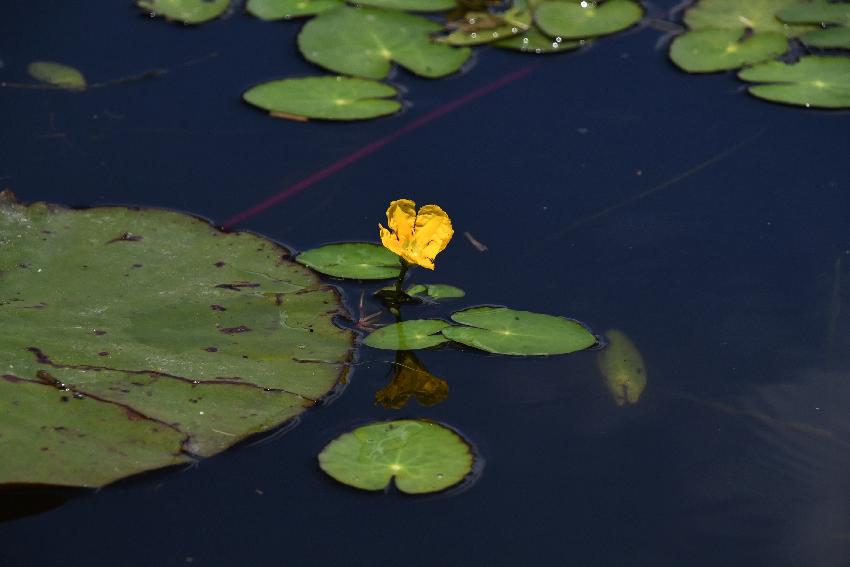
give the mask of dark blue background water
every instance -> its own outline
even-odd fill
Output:
[[[329,406],[308,412],[295,430],[256,446],[244,446],[182,472],[166,472],[85,495],[44,514],[0,524],[0,565],[32,565],[377,565],[850,566],[850,300],[850,132],[847,114],[781,107],[749,97],[732,75],[688,76],[670,66],[656,30],[646,29],[608,38],[579,53],[544,58],[483,48],[467,74],[432,82],[397,73],[412,106],[399,116],[355,124],[297,123],[272,119],[240,103],[239,94],[252,84],[275,77],[319,72],[298,56],[293,43],[300,23],[262,23],[241,13],[191,30],[142,17],[126,2],[52,2],[5,2],[0,29],[0,81],[26,81],[25,66],[34,59],[56,60],[78,66],[92,82],[168,67],[163,77],[81,93],[0,89],[0,183],[26,201],[43,200],[71,205],[138,204],[190,211],[219,222],[438,107],[522,67],[542,63],[533,73],[401,138],[323,182],[240,225],[301,250],[336,240],[374,240],[387,203],[400,196],[445,207],[458,233],[433,274],[417,271],[418,281],[453,283],[468,290],[462,305],[487,303],[577,317],[598,331],[621,328],[639,345],[648,364],[649,386],[636,407],[616,408],[596,371],[594,353],[539,359],[507,359],[442,349],[420,355],[429,370],[450,383],[450,399],[435,407],[391,411],[373,405],[374,391],[385,384],[393,353],[364,349],[346,392]],[[363,422],[399,417],[429,417],[455,426],[473,441],[487,463],[478,482],[462,493],[418,498],[346,489],[320,473],[314,457],[329,439]],[[569,231],[574,222],[679,176],[708,161],[708,165],[655,193]],[[832,290],[842,299],[834,348],[827,349]],[[805,422],[832,435],[803,433],[787,422]],[[490,248],[480,253],[460,234],[466,230]],[[448,307],[421,309],[412,316],[445,316]],[[843,277],[835,288],[834,263],[841,256]],[[359,289],[346,289],[353,304]]]

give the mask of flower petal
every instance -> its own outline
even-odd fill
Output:
[[[404,246],[398,239],[394,233],[379,224],[379,230],[381,241],[384,247],[396,254],[404,257]]]
[[[413,237],[414,229],[414,225],[416,217],[415,202],[407,199],[400,199],[391,202],[386,212],[389,229],[395,233],[397,239],[403,243]]]
[[[453,235],[453,230],[450,218],[438,205],[426,205],[421,208],[416,219],[414,231],[415,248],[420,255],[433,260],[437,254],[446,248]]]

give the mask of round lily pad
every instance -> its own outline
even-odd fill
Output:
[[[358,0],[356,4],[394,10],[398,10],[420,12],[430,12],[450,10],[456,7],[456,0]]]
[[[75,210],[45,204],[21,205],[7,192],[0,194],[0,354],[4,363],[0,381],[0,483],[100,486],[128,475],[217,453],[255,433],[269,430],[299,414],[333,389],[346,371],[354,335],[333,325],[334,315],[343,311],[339,296],[306,269],[286,259],[286,251],[270,241],[248,233],[225,233],[192,216],[166,211],[109,207]]]
[[[595,345],[597,341],[593,334],[576,321],[560,317],[499,307],[479,307],[456,312],[450,317],[456,322],[466,326],[455,326],[444,328],[441,333],[450,340],[491,353],[511,355],[546,355],[565,354],[583,350]]]
[[[30,63],[27,67],[27,72],[34,78],[45,83],[64,89],[73,90],[84,90],[87,85],[86,81],[82,73],[75,68],[60,63],[43,61],[37,61]]]
[[[850,108],[850,58],[831,56],[809,56],[801,58],[797,63],[788,64],[777,61],[766,62],[743,70],[737,76],[744,81],[759,83],[769,83],[749,87],[749,92],[755,96],[771,101],[809,107],[832,108]]]
[[[297,256],[296,260],[300,263],[313,269],[323,274],[341,278],[367,280],[376,280],[394,278],[399,276],[401,268],[400,260],[398,256],[380,245],[369,243],[341,243],[327,245],[303,252]]]
[[[375,8],[340,7],[317,16],[304,25],[298,37],[298,45],[301,52],[309,61],[339,73],[381,80],[389,73],[392,62],[397,63],[415,74],[431,78],[446,76],[459,70],[471,53],[468,48],[456,48],[432,42],[430,35],[442,29],[439,24],[421,16]]]
[[[555,53],[569,51],[580,47],[588,43],[584,40],[578,40],[566,41],[559,37],[551,38],[540,32],[534,25],[524,32],[514,36],[494,42],[493,45],[497,47],[511,49],[519,51],[537,54]]]
[[[670,56],[675,65],[690,73],[706,73],[734,69],[771,59],[785,52],[788,47],[788,41],[784,35],[774,32],[760,32],[744,38],[745,31],[730,29],[728,30],[702,30],[688,32],[675,38],[670,47]]]
[[[643,15],[643,10],[639,4],[631,0],[610,0],[598,5],[592,2],[582,2],[571,0],[555,0],[541,3],[534,12],[535,23],[546,35],[568,39],[578,39],[611,34],[628,28],[640,21]]]
[[[800,38],[807,46],[828,49],[850,49],[850,26],[838,26],[803,34]]]
[[[314,15],[344,5],[344,0],[247,0],[246,11],[258,18],[269,21]]]
[[[780,11],[801,4],[801,0],[700,0],[685,12],[684,19],[685,24],[692,30],[717,29],[733,29],[737,30],[750,29],[756,32],[765,32],[770,31],[784,34],[788,37],[793,37],[815,28],[807,25],[793,25],[782,22],[775,15]]]
[[[388,325],[373,332],[365,338],[364,344],[370,347],[391,350],[411,350],[429,348],[447,342],[446,338],[439,332],[451,324],[441,320],[428,320],[424,319],[407,321]]]
[[[207,22],[220,16],[229,8],[230,0],[137,0],[136,5],[154,17],[162,17],[168,20],[191,24],[199,24]]]
[[[850,2],[829,2],[825,0],[814,0],[807,2],[798,2],[777,12],[777,17],[784,22],[788,23],[815,24],[850,24]]]
[[[434,422],[422,420],[400,420],[374,423],[360,427],[333,440],[322,450],[318,457],[320,468],[340,483],[365,490],[383,490],[394,480],[396,486],[400,491],[411,494],[420,494],[440,491],[459,483],[472,471],[475,460],[471,447],[462,437],[447,427]]]
[[[387,100],[397,95],[396,89],[392,86],[367,79],[328,76],[280,79],[254,86],[243,94],[244,101],[268,111],[272,114],[280,114],[291,117],[314,118],[328,120],[357,120],[373,118],[395,113],[402,107],[398,100]]]

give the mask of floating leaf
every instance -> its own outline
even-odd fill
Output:
[[[334,120],[356,120],[372,118],[395,113],[402,107],[398,100],[386,100],[397,95],[396,89],[389,85],[366,79],[328,76],[283,79],[267,82],[253,87],[243,94],[244,100],[273,114],[279,113],[288,116]]]
[[[168,20],[176,21],[188,24],[200,24],[215,19],[224,13],[229,6],[230,0],[137,0],[137,5],[153,17],[162,17]]]
[[[356,3],[360,5],[396,10],[420,12],[429,12],[450,10],[456,7],[455,0],[358,0]]]
[[[343,5],[345,0],[248,0],[246,10],[257,18],[269,21],[315,15]]]
[[[802,58],[796,63],[790,64],[774,61],[763,63],[743,70],[737,75],[740,79],[750,82],[771,83],[749,87],[749,92],[755,96],[772,101],[809,107],[832,108],[850,108],[850,58],[830,56],[808,56]]]
[[[389,409],[400,409],[404,407],[412,396],[420,405],[427,406],[433,406],[445,400],[448,395],[448,383],[430,373],[413,353],[409,351],[398,351],[391,373],[392,381],[375,393],[375,403]]]
[[[467,12],[456,30],[446,36],[440,37],[439,41],[457,46],[485,44],[520,34],[529,28],[531,24],[531,13],[524,3],[516,4],[513,7],[502,13],[493,14],[485,12]]]
[[[454,321],[469,326],[459,327],[455,326],[444,328],[441,332],[446,338],[465,345],[492,353],[512,355],[545,355],[564,354],[586,349],[596,344],[596,338],[585,327],[571,319],[523,311],[518,311],[502,307],[479,307],[456,312],[451,316]]]
[[[810,30],[815,29],[811,26],[789,25],[777,19],[776,14],[781,10],[801,4],[801,0],[699,0],[696,5],[686,11],[684,18],[685,23],[691,30],[718,29],[730,29],[737,30],[750,29],[756,32],[776,32],[781,33],[788,37],[793,37]]]
[[[572,50],[580,47],[588,43],[586,40],[564,41],[561,37],[551,38],[540,32],[535,26],[532,26],[524,32],[505,39],[494,42],[493,45],[497,47],[538,54],[555,53]]]
[[[605,380],[607,387],[615,402],[619,406],[636,404],[645,388],[647,383],[647,376],[644,361],[639,351],[632,341],[623,333],[618,330],[608,330],[605,335],[609,342],[607,346],[598,353],[597,359],[600,370]]]
[[[326,245],[318,248],[308,250],[298,255],[296,261],[323,274],[341,278],[367,280],[374,280],[395,278],[399,275],[401,268],[399,257],[382,246],[370,243],[342,243]]]
[[[631,0],[609,0],[599,5],[591,2],[581,2],[573,0],[555,0],[541,3],[534,12],[535,22],[543,33],[552,37],[560,37],[564,39],[579,39],[610,34],[626,29],[640,21],[643,15],[643,10],[639,4]]]
[[[808,46],[826,49],[850,49],[850,27],[846,26],[839,26],[811,32],[802,35],[800,39]]]
[[[87,86],[85,78],[79,70],[69,66],[54,62],[36,61],[31,63],[27,67],[28,73],[34,78],[38,80],[60,88],[71,90],[84,90]]]
[[[447,342],[446,338],[439,332],[451,324],[441,320],[430,320],[424,319],[407,321],[388,325],[377,330],[368,335],[363,342],[365,345],[375,348],[391,350],[412,350],[432,347]]]
[[[812,0],[814,1],[802,3],[798,2],[790,7],[781,10],[777,12],[777,17],[784,22],[788,23],[809,24],[850,24],[850,3],[846,2],[829,2],[825,0]]]
[[[393,61],[415,74],[432,78],[441,77],[458,71],[470,54],[470,50],[432,43],[429,35],[442,29],[439,24],[423,17],[394,11],[371,8],[342,7],[321,14],[304,25],[298,37],[299,49],[308,60],[336,72],[375,79],[383,79],[389,72]]]
[[[406,293],[411,296],[419,295],[426,296],[435,300],[465,297],[465,292],[457,287],[445,284],[418,284],[409,288]]]
[[[670,47],[670,56],[674,63],[685,71],[693,73],[706,73],[738,68],[774,58],[788,50],[788,41],[784,35],[774,32],[760,32],[744,38],[745,30],[702,30],[688,32],[675,38]]]
[[[270,241],[248,233],[224,233],[195,217],[161,210],[112,207],[72,210],[46,204],[20,205],[5,191],[0,197],[0,352],[4,365],[0,387],[0,485],[9,483],[99,486],[131,474],[185,461],[188,454],[210,456],[257,432],[269,430],[300,413],[335,387],[345,370],[353,338],[350,332],[337,328],[331,320],[341,307],[337,293],[322,286],[311,272],[285,259],[285,251]]]
[[[383,490],[394,480],[397,488],[404,493],[419,494],[440,491],[459,483],[471,472],[475,459],[468,443],[456,433],[443,425],[423,420],[399,420],[369,424],[345,433],[329,443],[318,456],[320,467],[329,475],[343,484],[366,490]]]

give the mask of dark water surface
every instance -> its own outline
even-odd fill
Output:
[[[385,384],[394,353],[363,348],[346,392],[330,405],[307,413],[294,430],[202,462],[193,469],[152,474],[73,499],[49,512],[0,524],[0,566],[330,565],[845,566],[850,564],[850,120],[848,114],[802,110],[751,99],[731,75],[689,76],[675,70],[655,44],[661,32],[645,29],[609,38],[580,53],[545,58],[481,48],[472,70],[447,80],[425,81],[400,70],[394,78],[414,104],[399,116],[356,124],[297,123],[270,119],[239,102],[239,92],[264,79],[317,72],[294,51],[298,23],[265,24],[241,13],[191,30],[138,16],[127,2],[6,2],[0,29],[0,80],[23,82],[27,63],[40,58],[75,64],[94,82],[167,67],[159,78],[82,93],[0,89],[0,183],[26,201],[44,200],[72,205],[137,204],[189,211],[222,222],[335,160],[508,73],[540,63],[532,73],[398,139],[324,181],[239,225],[300,249],[338,240],[375,240],[388,201],[401,197],[440,204],[451,214],[457,233],[433,274],[416,271],[417,281],[457,284],[469,293],[458,305],[491,304],[577,317],[598,332],[619,327],[638,344],[648,365],[649,386],[636,407],[615,407],[595,367],[595,352],[552,358],[508,359],[446,349],[421,353],[423,364],[450,384],[450,398],[440,406],[392,411],[373,405],[374,391]],[[349,490],[320,473],[314,457],[328,440],[360,423],[400,417],[426,417],[450,423],[473,441],[487,463],[478,482],[462,492],[423,497]],[[568,231],[576,222],[704,164],[702,168],[656,192]],[[420,309],[411,316],[446,316],[452,305]],[[490,248],[480,253],[461,235],[466,230]],[[344,289],[352,307],[360,291],[354,285]]]

